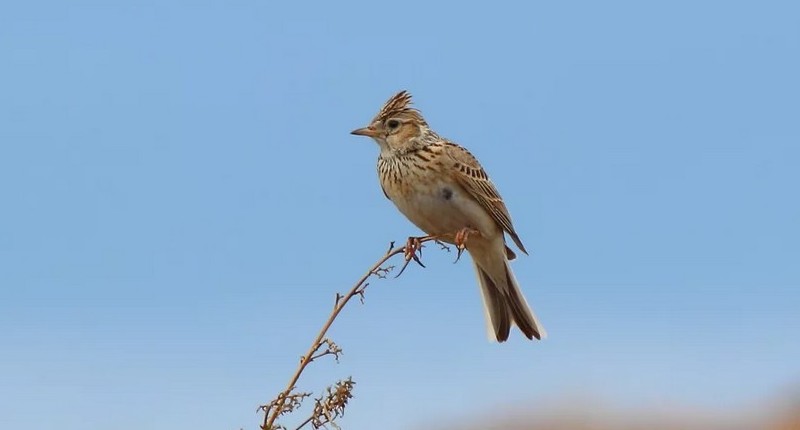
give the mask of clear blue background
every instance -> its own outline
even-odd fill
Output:
[[[800,380],[800,198],[800,7],[797,2],[681,1],[530,2],[514,7],[420,2],[184,2],[32,1],[2,3],[0,16],[0,427],[35,429],[254,429],[261,419],[254,409],[280,391],[334,302],[386,248],[388,242],[419,233],[382,195],[375,176],[376,144],[347,132],[368,122],[390,94],[408,88],[434,130],[470,148],[480,158],[507,201],[518,231],[532,254],[515,262],[517,276],[551,336],[546,342],[530,343],[517,334],[505,345],[487,343],[477,285],[468,260],[452,265],[453,255],[428,250],[428,269],[413,267],[399,280],[372,283],[364,307],[356,303],[339,318],[330,335],[346,350],[341,364],[315,364],[299,387],[315,391],[338,378],[352,375],[359,385],[343,424],[348,428],[402,429],[486,414],[490,405],[517,407],[575,392],[593,392],[620,404],[676,401],[723,409],[752,404]]]

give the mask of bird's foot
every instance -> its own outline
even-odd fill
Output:
[[[413,260],[423,268],[425,267],[420,258],[422,255],[422,249],[423,247],[422,242],[429,240],[435,240],[435,236],[424,236],[422,237],[409,237],[404,249],[404,254],[405,262],[398,274],[394,277],[399,277],[404,271],[408,265]]]
[[[457,257],[454,263],[458,262],[463,252],[466,248],[466,244],[470,234],[479,234],[478,231],[469,227],[465,227],[457,232],[454,239],[454,243],[457,249]]]

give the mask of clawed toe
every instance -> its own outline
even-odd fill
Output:
[[[409,237],[404,249],[404,254],[405,262],[399,272],[395,277],[399,277],[404,271],[408,265],[412,260],[425,269],[425,265],[421,262],[420,258],[422,254],[422,242],[435,238],[432,236],[425,236],[423,237]]]
[[[395,277],[399,277],[405,270],[412,260],[424,268],[426,267],[421,261],[423,243],[432,240],[439,244],[442,249],[450,250],[447,246],[439,240],[440,236],[432,235],[419,237],[409,237],[403,249],[405,262]],[[455,233],[453,242],[456,246],[457,251],[457,255],[455,262],[458,262],[462,254],[466,248],[467,241],[470,235],[475,234],[479,234],[479,231],[469,227],[466,227]]]
[[[457,257],[454,263],[458,262],[463,252],[466,248],[466,244],[470,234],[479,234],[478,231],[469,227],[465,227],[457,232],[454,239],[454,243],[457,249]]]

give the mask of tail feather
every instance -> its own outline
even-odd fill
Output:
[[[489,273],[473,261],[478,277],[481,294],[483,299],[489,337],[500,342],[506,341],[509,337],[511,324],[516,325],[528,339],[541,339],[546,337],[546,333],[528,304],[510,267],[508,260],[504,260],[504,273],[500,276],[496,276],[494,280]],[[499,286],[495,279],[503,283]]]
[[[507,280],[509,287],[508,290],[508,303],[515,323],[528,339],[536,338],[540,340],[547,337],[546,332],[522,293],[518,283],[508,262],[505,263]]]
[[[474,264],[479,281],[481,295],[483,300],[488,335],[490,339],[495,339],[501,342],[505,340],[509,337],[512,318],[505,300],[500,293],[500,291],[485,271],[484,271],[476,264]]]

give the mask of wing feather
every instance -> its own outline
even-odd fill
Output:
[[[478,161],[468,150],[454,143],[446,142],[444,151],[454,162],[453,176],[456,180],[481,206],[485,208],[502,229],[507,232],[519,249],[528,254],[514,228],[507,208],[497,190]]]

